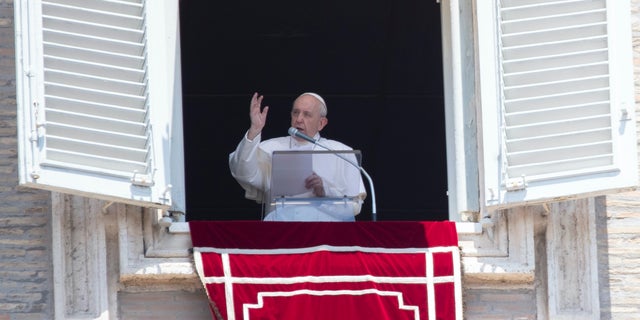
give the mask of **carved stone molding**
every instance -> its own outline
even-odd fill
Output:
[[[101,211],[103,202],[98,200],[66,195],[53,192],[52,197],[52,254],[53,258],[55,314],[56,319],[110,319],[115,318],[115,310],[110,307],[110,289],[108,283],[107,252],[106,247],[104,223]]]
[[[162,287],[174,288],[179,287],[184,290],[193,290],[202,289],[196,272],[190,252],[191,244],[190,234],[181,232],[177,233],[170,233],[167,227],[162,227],[157,223],[163,216],[158,210],[141,208],[133,206],[118,204],[116,208],[118,220],[120,251],[120,282],[130,290],[156,290]]]
[[[596,230],[596,206],[594,198],[582,199],[549,204],[551,210],[546,235],[547,242],[546,253],[547,269],[548,319],[598,319],[600,316]]]
[[[104,201],[59,193],[52,193],[52,254],[53,260],[55,319],[117,319],[117,295],[119,291],[135,292],[146,291],[185,290],[194,291],[202,289],[189,250],[191,246],[190,235],[184,232],[170,233],[167,228],[157,225],[159,211],[124,204],[110,203]]]
[[[539,207],[520,207],[511,209],[494,212],[491,216],[481,220],[481,231],[473,233],[459,233],[459,238],[462,254],[464,280],[467,285],[475,284],[485,286],[490,286],[506,282],[532,285],[534,280],[535,262],[534,230],[536,219],[543,210]]]

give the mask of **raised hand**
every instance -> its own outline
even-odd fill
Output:
[[[251,126],[247,134],[247,139],[252,140],[260,134],[266,123],[267,115],[269,107],[267,105],[262,109],[261,105],[263,97],[256,92],[253,95],[250,105],[250,114]]]

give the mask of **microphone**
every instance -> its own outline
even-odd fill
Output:
[[[297,129],[293,127],[290,127],[288,131],[289,135],[290,135],[293,137],[297,137],[305,140],[312,143],[316,144],[316,141],[312,138],[301,132]]]
[[[369,183],[371,193],[372,205],[372,221],[377,221],[377,212],[376,205],[375,192],[372,179],[369,174],[365,171],[363,167],[351,160],[338,153],[333,154],[344,160],[358,169],[367,179]],[[293,127],[290,127],[288,131],[289,135],[293,137],[297,137],[312,143],[325,149],[329,151],[336,151],[327,147]]]

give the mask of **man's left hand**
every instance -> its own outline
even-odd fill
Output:
[[[312,174],[312,175],[308,177],[305,181],[305,188],[313,190],[314,195],[318,197],[324,197],[325,195],[322,178],[315,173]]]

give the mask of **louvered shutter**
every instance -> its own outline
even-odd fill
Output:
[[[16,25],[19,110],[21,115],[20,174],[21,183],[32,187],[50,189],[148,206],[184,210],[183,195],[175,195],[183,189],[180,175],[171,175],[171,169],[181,169],[181,160],[172,159],[172,149],[181,151],[181,133],[170,120],[180,120],[179,87],[179,68],[176,64],[177,41],[162,43],[163,39],[177,39],[177,28],[173,28],[173,34],[149,35],[153,27],[161,33],[177,24],[177,1],[170,1],[176,8],[172,15],[162,6],[151,7],[142,0],[111,1],[99,0],[30,0],[16,2],[16,15],[20,20]],[[174,66],[169,73],[155,66]],[[155,47],[154,56],[150,57],[150,49]]]
[[[502,0],[498,1],[481,1],[478,8],[479,46],[479,69],[481,73],[481,121],[483,145],[484,206],[497,208],[517,204],[604,193],[636,186],[638,178],[633,89],[629,2],[617,0],[546,1],[536,0]]]

